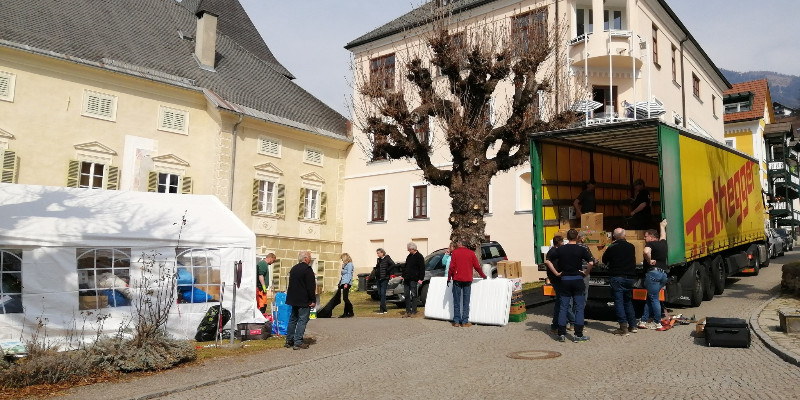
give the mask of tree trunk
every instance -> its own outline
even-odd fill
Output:
[[[491,177],[482,173],[478,170],[474,172],[454,171],[453,178],[449,189],[450,193],[452,210],[449,220],[452,228],[451,233],[451,240],[458,243],[466,242],[470,248],[479,249],[481,244],[484,240],[484,232],[485,228],[484,215],[488,207],[488,188]]]

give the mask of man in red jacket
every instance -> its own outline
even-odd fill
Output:
[[[450,268],[448,274],[448,283],[453,280],[454,317],[452,325],[455,327],[469,327],[473,325],[469,322],[469,310],[470,304],[471,286],[473,279],[473,270],[477,271],[483,279],[487,278],[481,269],[478,259],[474,251],[468,248],[468,242],[462,241],[456,249],[451,254]]]

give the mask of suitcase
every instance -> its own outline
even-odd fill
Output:
[[[748,324],[744,319],[734,318],[723,318],[707,317],[705,327],[705,337],[707,346],[722,347],[741,347],[746,348],[750,346],[751,340],[751,335]]]

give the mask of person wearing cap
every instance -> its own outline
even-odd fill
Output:
[[[590,180],[584,183],[583,190],[578,197],[574,200],[573,205],[578,219],[584,213],[596,212],[595,182],[594,180]]]
[[[643,179],[638,179],[633,182],[634,192],[633,200],[631,206],[629,229],[642,230],[647,230],[651,219],[651,199],[649,191],[645,188]]]

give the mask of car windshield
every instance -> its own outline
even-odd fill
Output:
[[[775,231],[778,235],[783,236],[787,236],[787,233],[785,229],[779,228],[777,229],[775,229]]]
[[[502,247],[496,244],[488,244],[482,246],[482,258],[485,259],[498,258],[507,257]]]
[[[427,257],[426,264],[426,270],[431,271],[437,269],[443,269],[444,265],[441,262],[444,255],[444,251],[438,252],[433,253]]]

